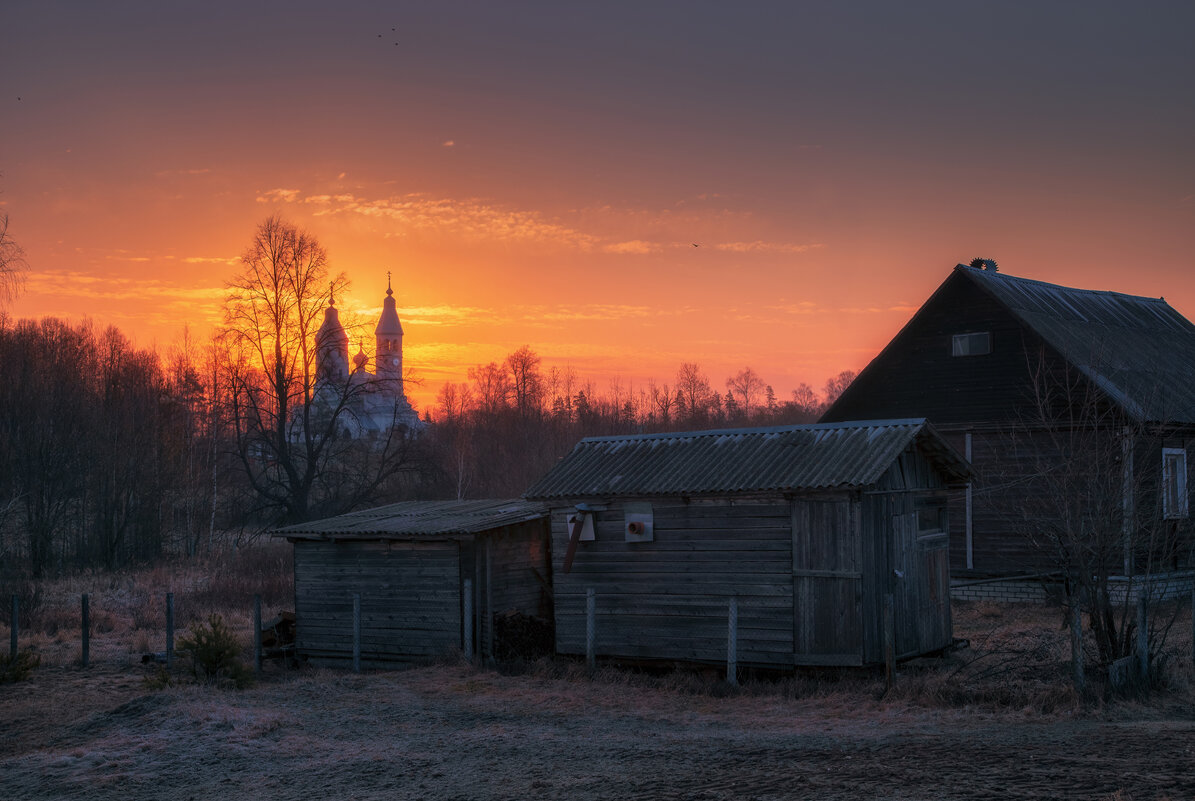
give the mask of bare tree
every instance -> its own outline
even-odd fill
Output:
[[[541,358],[525,344],[516,351],[507,356],[505,364],[511,376],[510,391],[515,403],[515,407],[524,418],[543,411],[544,384],[540,369]]]
[[[491,362],[485,365],[478,365],[469,369],[468,376],[474,383],[473,389],[481,411],[490,415],[494,415],[508,408],[513,391],[510,378],[504,369],[495,362]]]
[[[1189,518],[1165,507],[1166,476],[1162,430],[1126,413],[1089,378],[1068,365],[1053,364],[1043,353],[1032,367],[1034,399],[1020,426],[997,445],[1000,465],[984,475],[985,493],[998,492],[1014,529],[1040,550],[1065,580],[1067,603],[1086,612],[1101,667],[1134,652],[1137,623],[1133,600],[1140,591],[1149,599],[1156,589],[1151,579],[1190,562],[1192,542]],[[1149,659],[1157,659],[1174,618],[1152,615],[1147,625]],[[1174,487],[1175,502],[1185,501],[1185,488]]]
[[[819,413],[820,405],[816,393],[811,386],[806,383],[802,382],[797,388],[792,391],[792,403],[796,406],[797,410],[800,414],[808,416],[809,419],[815,419]]]
[[[827,408],[835,402],[838,398],[853,381],[857,375],[856,371],[848,370],[844,370],[835,376],[827,380],[824,390],[823,408]]]
[[[683,399],[687,420],[690,424],[701,423],[706,419],[710,412],[711,403],[716,396],[712,389],[708,379],[696,363],[682,363],[677,373],[675,382],[679,396]]]
[[[660,423],[666,428],[671,425],[673,412],[677,405],[677,395],[671,390],[667,384],[658,385],[653,381],[648,382],[648,395],[653,412],[658,414]]]
[[[733,399],[744,420],[749,420],[765,389],[765,383],[752,368],[746,367],[734,376],[726,379],[726,385],[728,392],[728,402]]]
[[[0,214],[0,309],[13,300],[22,288],[27,270],[23,249],[13,240],[8,231],[9,223],[9,218],[7,214]]]
[[[393,424],[377,437],[354,436],[349,421],[351,400],[369,387],[346,376],[317,376],[315,337],[330,296],[343,293],[348,283],[343,274],[329,275],[327,254],[315,237],[274,216],[260,224],[241,262],[241,271],[230,284],[225,306],[226,382],[238,458],[266,523],[304,521],[314,512],[331,515],[372,499],[388,479],[408,467],[412,442],[398,424],[399,409],[396,403]]]

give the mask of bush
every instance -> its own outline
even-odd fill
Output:
[[[13,683],[27,679],[40,664],[40,656],[31,649],[26,648],[18,651],[14,659],[7,654],[0,654],[0,684]]]
[[[195,678],[211,683],[232,685],[239,689],[252,685],[253,674],[240,660],[241,646],[235,635],[227,626],[219,614],[211,614],[207,624],[197,623],[191,626],[189,636],[181,637],[178,643],[178,653],[189,659]]]

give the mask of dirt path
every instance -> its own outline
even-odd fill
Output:
[[[527,799],[531,798],[756,799],[806,798],[843,799],[1195,798],[1195,715],[1186,710],[1164,716],[1145,710],[1133,720],[979,714],[884,705],[869,698],[853,703],[789,700],[768,696],[716,698],[599,682],[507,677],[456,666],[372,675],[312,672],[275,679],[242,693],[187,686],[155,692],[146,689],[136,667],[84,673],[76,669],[42,670],[30,682],[0,687],[0,799],[226,799],[253,797],[288,799]]]

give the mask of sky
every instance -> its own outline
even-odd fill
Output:
[[[467,370],[529,345],[548,367],[570,368],[600,389],[672,382],[681,362],[697,362],[716,386],[749,365],[784,399],[802,381],[819,388],[838,371],[865,367],[959,262],[992,257],[1010,274],[1074,286],[1164,297],[1186,317],[1195,316],[1195,3],[1182,2],[602,2],[106,2],[6,1],[0,16],[0,208],[30,265],[25,291],[6,311],[14,317],[55,316],[117,326],[143,347],[172,348],[185,328],[200,341],[221,323],[224,292],[259,222],[276,213],[316,236],[353,287],[337,304],[357,323],[368,352],[390,272],[405,333],[405,365],[421,383],[407,386],[418,407],[430,406],[444,381],[467,381]]]

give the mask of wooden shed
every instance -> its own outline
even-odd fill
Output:
[[[801,665],[861,665],[883,662],[883,596],[893,594],[899,658],[940,650],[952,642],[948,584],[946,490],[968,480],[967,463],[922,419],[587,438],[525,494],[550,506],[557,651],[566,654],[585,654],[587,590],[595,591],[596,655],[617,658],[719,663],[726,660],[729,600],[737,600],[739,664],[773,668]]]
[[[362,665],[376,667],[425,661],[465,648],[465,621],[471,620],[471,641],[481,656],[493,652],[495,615],[514,612],[551,621],[547,512],[543,505],[522,500],[467,501],[399,503],[289,527],[274,534],[294,543],[295,599],[298,655],[318,663],[345,663],[352,659],[354,595],[360,595]],[[466,610],[466,580],[470,581],[470,606]]]

